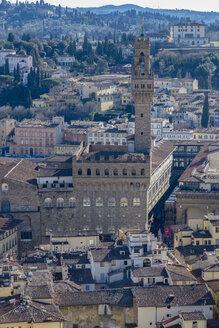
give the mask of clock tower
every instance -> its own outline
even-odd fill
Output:
[[[141,32],[140,37],[136,37],[135,42],[135,47],[134,64],[132,72],[132,96],[134,100],[135,104],[135,152],[143,153],[150,156],[151,142],[151,106],[154,94],[154,78],[153,73],[150,69],[150,42],[149,38],[145,38],[142,23],[142,28]]]

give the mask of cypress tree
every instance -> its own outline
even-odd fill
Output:
[[[10,74],[9,71],[9,62],[7,58],[5,62],[4,73],[5,75],[9,75]]]
[[[205,98],[204,101],[202,114],[201,121],[201,125],[203,128],[207,128],[208,127],[209,115],[209,107],[208,98],[208,94],[205,94]]]
[[[20,67],[18,63],[17,66],[16,75],[16,79],[19,83],[20,81]]]

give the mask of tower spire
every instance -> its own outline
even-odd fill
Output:
[[[142,16],[142,21],[141,28],[141,32],[140,36],[143,37],[144,37],[144,16]]]

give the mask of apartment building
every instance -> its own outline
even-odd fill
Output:
[[[43,121],[28,119],[26,119],[16,125],[13,136],[9,143],[10,151],[11,154],[15,154],[21,156],[51,156],[54,152],[54,147],[57,143],[61,143],[63,135],[64,127],[64,119],[61,117],[54,117],[52,121]]]

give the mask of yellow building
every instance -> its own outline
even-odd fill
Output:
[[[132,98],[131,93],[126,93],[122,94],[122,98],[121,102],[122,100],[122,105],[125,106],[129,104],[131,104],[132,100]]]
[[[75,155],[78,150],[79,150],[80,146],[81,145],[69,144],[59,144],[55,145],[55,150],[54,148],[55,154],[56,155]]]
[[[79,327],[77,328],[110,327],[132,327],[135,321],[131,289],[107,289],[105,290],[101,290],[82,292],[67,292],[60,290],[55,290],[57,303],[59,304],[60,310],[67,321],[65,324],[65,328]]]
[[[34,99],[32,103],[32,107],[37,109],[42,108],[50,108],[54,105],[55,101],[52,97],[46,94],[42,94],[44,95],[41,95],[39,99]]]
[[[7,254],[16,256],[17,252],[17,229],[18,225],[22,222],[19,220],[12,219],[6,218],[0,218],[0,256],[6,255]]]
[[[214,309],[214,320],[219,320],[219,280],[211,280],[206,282],[207,286],[211,293],[215,302]]]
[[[195,131],[194,132],[194,139],[199,140],[205,140],[214,141],[219,139],[219,128],[213,127],[215,128],[204,128],[198,129]]]
[[[180,246],[184,247],[190,245],[198,246],[202,246],[219,245],[219,217],[212,214],[207,214],[204,218],[196,219],[188,219],[188,226],[184,227],[179,231],[174,234],[174,249]]]
[[[180,312],[179,315],[175,316],[170,319],[168,319],[163,322],[162,323],[162,327],[165,328],[173,327],[190,328],[207,328],[207,319],[204,313],[199,311],[192,311],[188,312]]]
[[[214,264],[206,268],[202,271],[202,276],[203,280],[208,281],[215,280],[219,280],[219,264],[217,263],[215,264]]]
[[[171,265],[167,265],[166,268],[168,272],[170,284],[173,285],[181,285],[179,286],[186,285],[193,285],[197,283],[197,281],[196,279],[190,271],[184,266],[178,264],[175,264]]]

